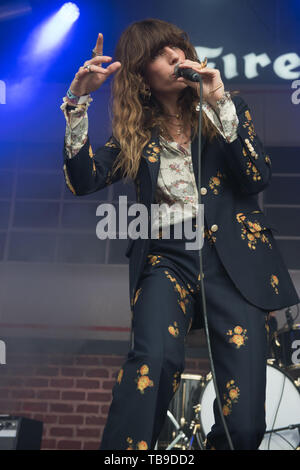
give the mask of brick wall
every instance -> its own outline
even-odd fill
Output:
[[[47,353],[39,354],[18,353],[9,355],[5,365],[0,365],[0,414],[10,414],[40,420],[45,424],[41,449],[90,450],[98,449],[106,419],[111,399],[111,391],[118,372],[124,360],[124,355],[64,354]],[[187,358],[185,372],[201,374],[206,374],[209,370],[208,360],[204,358]]]

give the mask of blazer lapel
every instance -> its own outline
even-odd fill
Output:
[[[142,153],[142,157],[146,160],[150,175],[151,179],[152,189],[152,194],[156,187],[158,175],[160,164],[160,156],[161,148],[159,142],[159,131],[158,127],[154,127],[151,133],[151,137],[148,143],[144,148]]]

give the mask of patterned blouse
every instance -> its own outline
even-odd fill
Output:
[[[162,205],[158,213],[159,217],[153,221],[154,227],[162,227],[171,223],[176,223],[196,216],[198,208],[198,192],[193,169],[191,150],[191,142],[187,149],[176,142],[170,142],[160,135],[159,137],[161,149],[160,158],[160,165],[155,196],[155,203]],[[88,130],[88,119],[87,110],[92,100],[89,94],[80,98],[78,106],[67,113],[66,107],[69,101],[64,97],[61,109],[64,113],[66,120],[65,144],[68,157],[71,158],[76,155],[87,140]],[[234,104],[228,91],[226,91],[221,99],[217,101],[215,109],[208,102],[203,101],[202,109],[213,123],[225,140],[229,143],[237,139],[237,129],[239,122]]]

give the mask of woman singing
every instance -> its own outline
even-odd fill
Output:
[[[219,70],[207,67],[205,62],[200,62],[187,34],[175,25],[156,19],[148,19],[131,24],[122,34],[115,50],[115,62],[103,53],[103,36],[99,35],[91,60],[87,60],[78,70],[61,107],[67,120],[64,153],[64,173],[69,189],[78,196],[95,192],[123,178],[135,182],[137,201],[147,207],[150,222],[159,227],[159,237],[130,239],[126,254],[129,258],[130,304],[132,315],[132,341],[128,357],[119,372],[113,391],[113,397],[100,449],[153,449],[163,426],[170,401],[178,388],[185,365],[185,340],[189,329],[201,327],[202,305],[200,279],[204,281],[207,311],[213,357],[223,413],[235,449],[258,449],[265,431],[265,398],[267,342],[266,316],[268,312],[298,303],[299,299],[275,241],[269,222],[257,203],[257,194],[267,187],[271,178],[271,161],[255,131],[249,108],[243,98],[225,90]],[[198,249],[187,250],[185,236],[174,238],[175,228],[190,220],[195,230],[198,205],[198,151],[199,84],[173,74],[176,63],[181,68],[191,68],[200,74],[203,81],[201,193],[204,210],[203,245],[202,249],[203,269],[200,273]],[[104,145],[94,153],[89,140],[87,111],[92,100],[90,94],[99,88],[113,73],[112,135]],[[214,406],[215,423],[207,437],[206,449],[229,449],[219,410],[215,401]],[[170,206],[171,220],[163,212],[158,219],[150,220],[151,206],[155,203]],[[170,238],[162,238],[162,231],[167,225],[170,229]]]

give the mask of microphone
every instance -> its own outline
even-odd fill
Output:
[[[174,70],[174,74],[177,78],[179,77],[183,77],[191,81],[196,82],[200,82],[202,78],[200,74],[191,68],[179,68],[179,64],[176,64]]]

